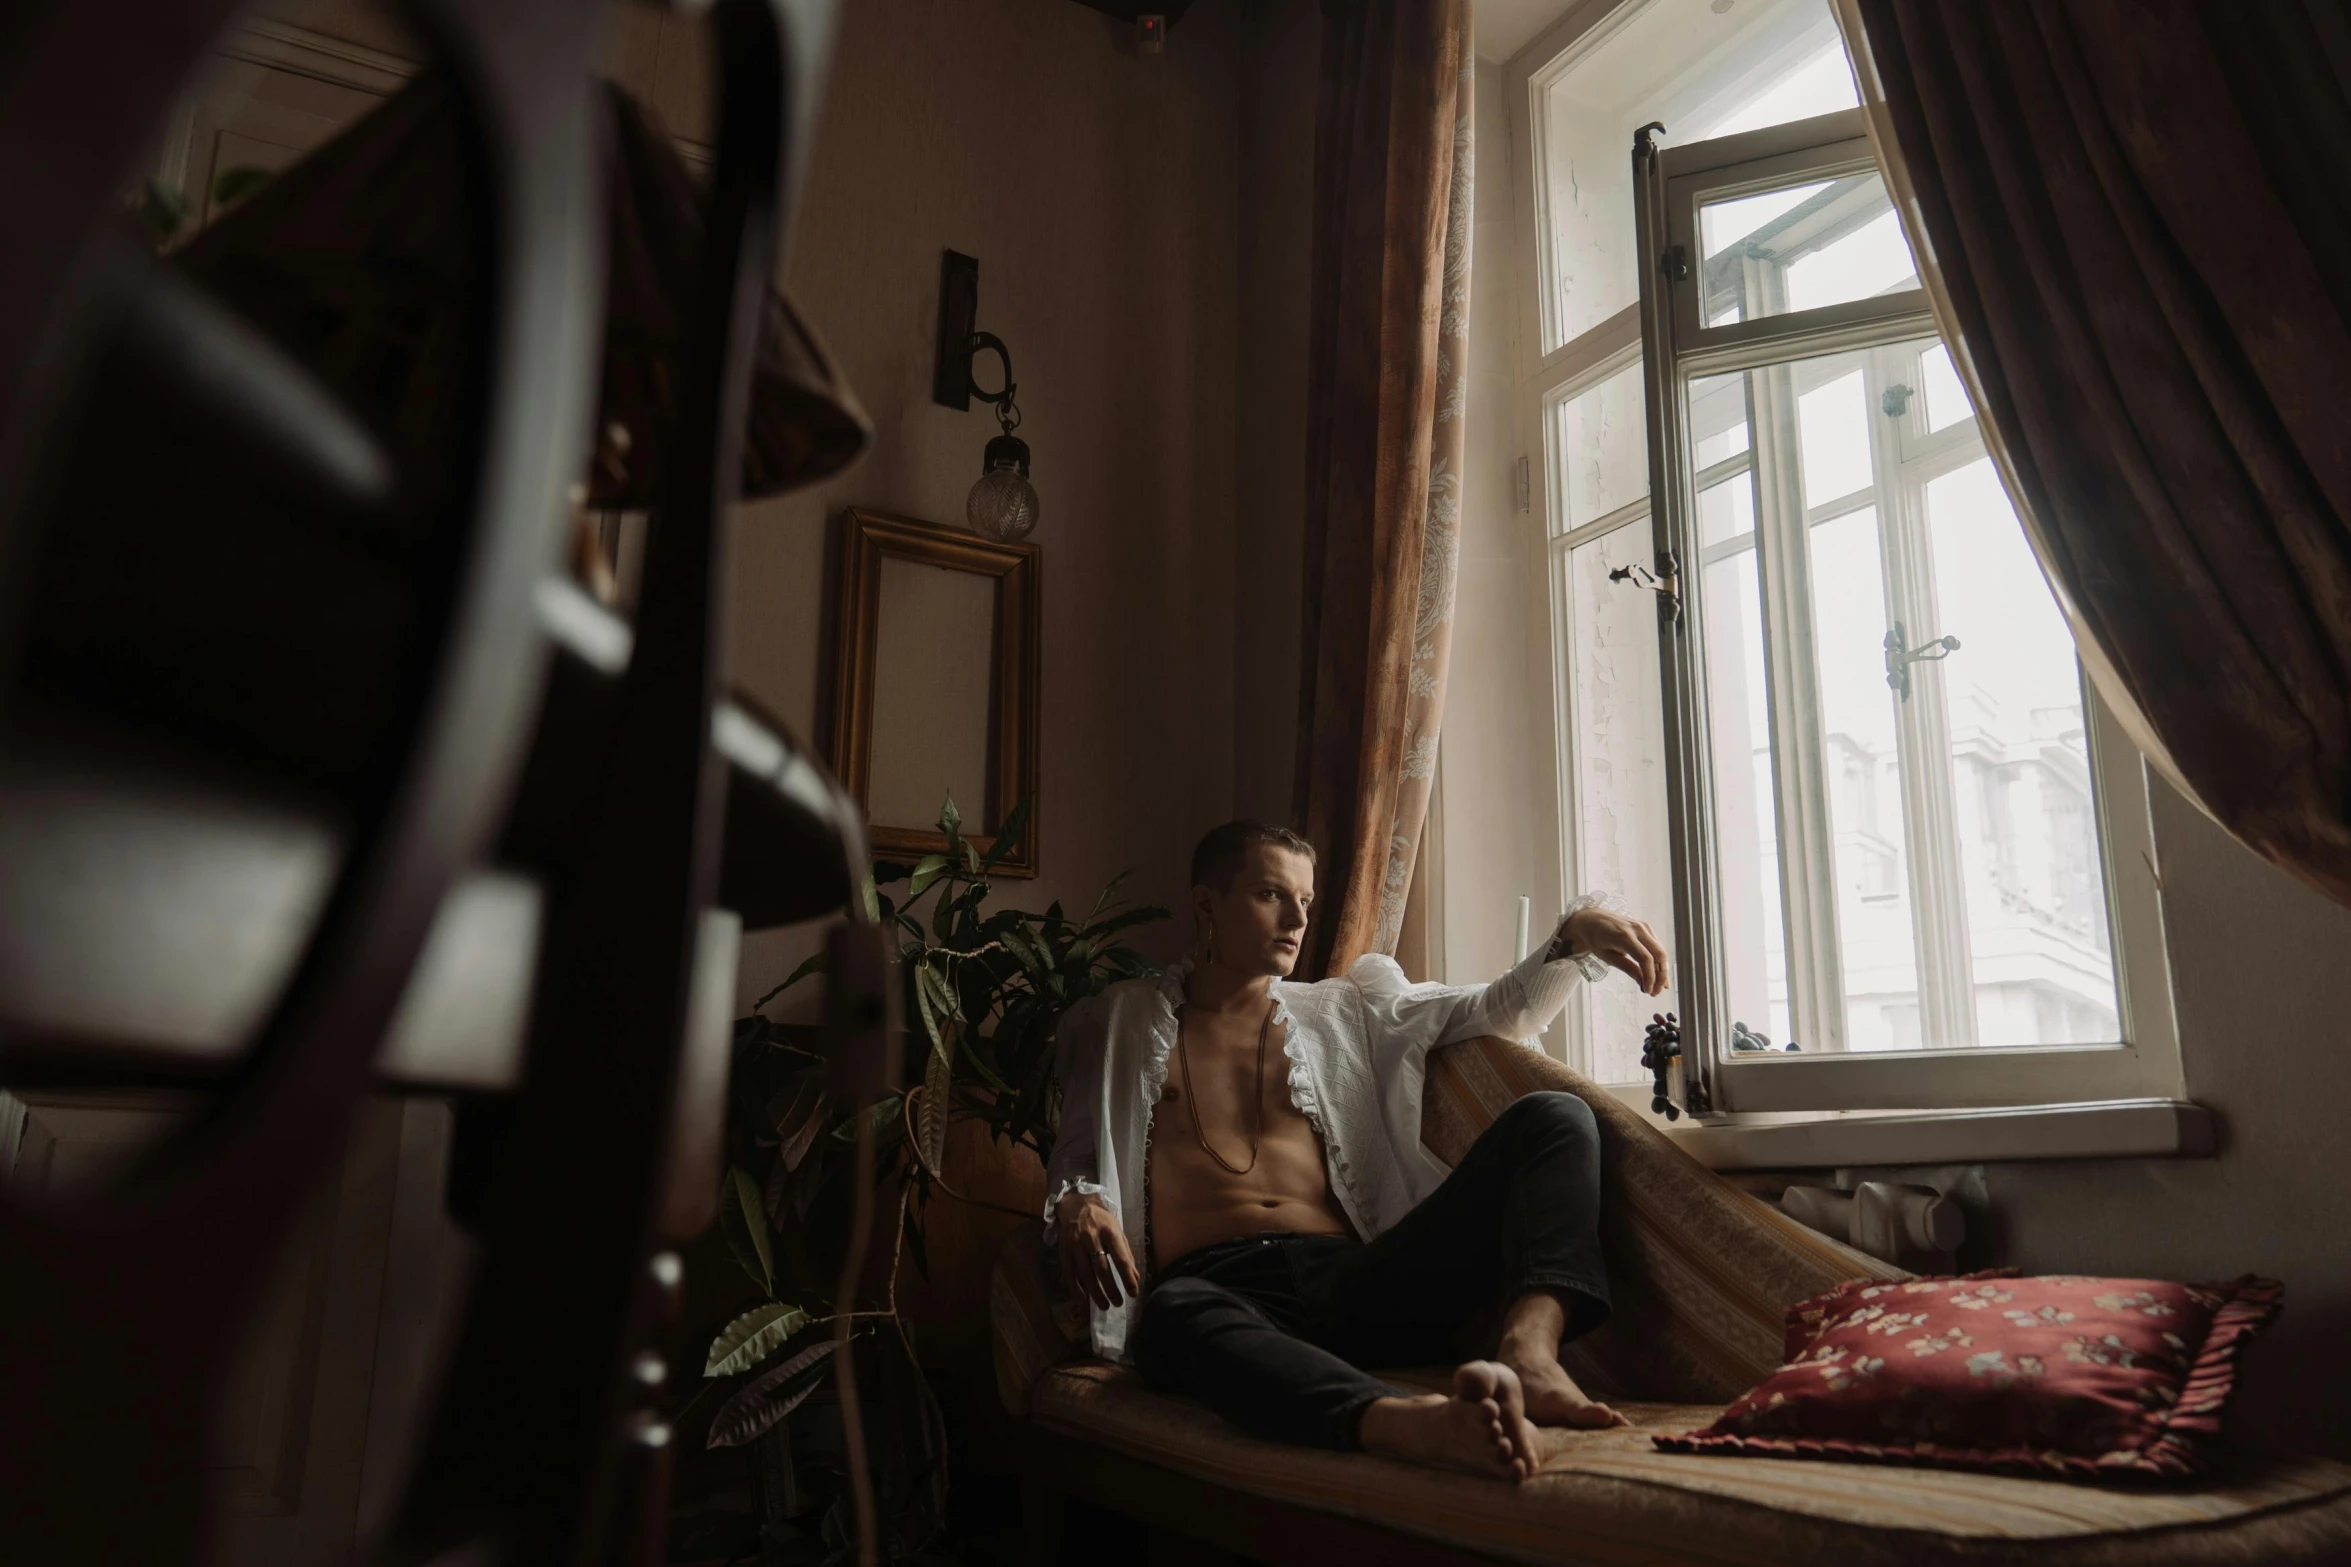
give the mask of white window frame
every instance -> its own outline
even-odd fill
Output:
[[[1608,530],[1597,523],[1644,515],[1648,501],[1555,538],[1548,523],[1564,494],[1553,414],[1557,406],[1640,361],[1642,337],[1638,299],[1554,349],[1543,348],[1553,334],[1557,300],[1551,288],[1550,88],[1639,14],[1652,0],[1566,0],[1559,17],[1506,62],[1506,102],[1518,106],[1514,196],[1518,371],[1516,418],[1525,484],[1521,506],[1545,547],[1545,573],[1528,579],[1527,624],[1549,626],[1552,657],[1544,663],[1552,689],[1539,692],[1526,720],[1530,742],[1552,770],[1549,782],[1557,809],[1538,828],[1535,875],[1561,888],[1561,905],[1586,889],[1576,859],[1577,823],[1571,730],[1560,720],[1571,689],[1569,608],[1555,588],[1567,548]],[[1783,68],[1787,57],[1813,44],[1811,29],[1774,26],[1765,36],[1742,41],[1741,77],[1759,81]],[[1555,1052],[1579,1071],[1594,1070],[1584,1005],[1569,1006]],[[1677,115],[1682,105],[1668,100],[1659,112]]]
[[[1702,269],[1690,264],[1670,281],[1660,262],[1672,245],[1697,258],[1700,203],[1873,167],[1859,110],[1653,152],[1636,176],[1654,537],[1659,572],[1678,561],[1681,614],[1659,615],[1684,1043],[1683,1096],[1698,1114],[2047,1104],[2179,1095],[2182,1085],[2144,763],[2085,681],[2093,787],[2117,978],[2120,1041],[2106,1045],[1845,1053],[1840,1007],[1814,1006],[1805,1054],[1733,1055],[1722,962],[1714,943],[1721,895],[1711,819],[1712,761],[1705,715],[1703,578],[1695,504],[1700,478],[1689,462],[1687,386],[1693,379],[1848,351],[1882,348],[1936,335],[1922,289],[1711,327],[1698,320]],[[1805,934],[1835,927],[1794,907],[1827,860],[1826,846],[1794,842],[1800,820],[1819,833],[1826,811],[1788,801],[1826,788],[1818,733],[1775,734],[1791,989],[1797,989]],[[1880,474],[1915,464],[1953,468],[1982,450],[1972,421],[1923,438],[1923,414],[1913,408],[1897,432],[1887,420],[1878,439],[1913,448],[1881,453]],[[1937,726],[1938,700],[1905,705],[1903,724]],[[1950,801],[1912,799],[1905,816],[1948,814]],[[1809,968],[1835,967],[1837,953],[1812,952]],[[1926,922],[1936,912],[1916,897],[1913,918]],[[1938,756],[1933,735],[1905,740]],[[1912,666],[1919,680],[1933,686],[1940,672]],[[1922,1003],[1937,985],[1922,965]],[[1890,538],[1904,525],[1880,518]]]
[[[1850,1114],[1878,1106],[1927,1111],[2006,1106],[2067,1106],[2180,1096],[2183,1086],[2144,761],[2086,681],[2092,772],[2125,1045],[1857,1054],[1818,1053],[1731,1062],[1724,1040],[1699,1021],[1685,1004],[1688,1081],[1711,1121],[1784,1123],[1788,1113]],[[1650,515],[1654,494],[1573,529],[1554,530],[1553,518],[1564,511],[1564,474],[1557,446],[1557,407],[1642,360],[1641,305],[1632,304],[1547,352],[1555,303],[1550,263],[1548,90],[1557,79],[1641,10],[1648,0],[1580,0],[1508,62],[1507,92],[1521,146],[1515,189],[1518,348],[1516,416],[1525,465],[1522,509],[1544,547],[1545,573],[1528,581],[1530,623],[1550,627],[1549,684],[1528,715],[1529,737],[1549,768],[1556,806],[1538,835],[1539,875],[1556,875],[1563,900],[1587,889],[1576,864],[1581,802],[1567,704],[1574,689],[1572,599],[1562,589],[1569,550]],[[1838,309],[1846,342],[1820,342],[1818,311],[1713,330],[1703,345],[1720,371],[1770,359],[1793,337],[1822,353],[1933,334],[1932,316],[1921,295],[1890,316],[1879,301]],[[1712,149],[1746,158],[1805,152],[1820,140],[1818,122],[1719,139]],[[1828,117],[1854,167],[1872,165],[1859,113]],[[1578,1006],[1567,1015],[1563,1055],[1589,1071],[1594,1058]],[[1752,451],[1702,475],[1683,474],[1687,497],[1753,459]],[[1677,173],[1702,173],[1693,148],[1666,150]],[[1939,431],[1938,441],[1981,443],[1970,426]]]

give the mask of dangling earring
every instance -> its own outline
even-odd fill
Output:
[[[1204,921],[1194,955],[1195,966],[1208,962],[1213,960],[1213,925]]]

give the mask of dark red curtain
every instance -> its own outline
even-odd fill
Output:
[[[1295,818],[1320,855],[1319,909],[1300,968],[1311,976],[1339,972],[1364,952],[1394,950],[1434,775],[1453,607],[1469,298],[1471,53],[1467,0],[1326,0],[1316,142],[1301,706]]]
[[[2250,846],[2343,902],[2351,903],[2351,13],[2337,0],[2194,4],[2180,0],[1843,0],[1858,73],[1903,175],[1992,440],[2046,568],[2090,649],[2158,742],[2157,755],[2213,815]]]

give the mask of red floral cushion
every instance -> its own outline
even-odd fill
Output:
[[[1654,1438],[1660,1449],[1994,1468],[2074,1476],[2193,1474],[2207,1467],[2242,1345],[2268,1325],[2280,1308],[2281,1285],[2249,1276],[2228,1284],[2193,1286],[2152,1280],[2023,1275],[2005,1271],[1891,1282],[1853,1281],[1789,1310],[1785,1365],[1703,1431]]]

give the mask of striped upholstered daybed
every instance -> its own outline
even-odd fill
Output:
[[[1035,1555],[1053,1557],[1061,1500],[1074,1496],[1271,1564],[1602,1563],[1896,1567],[1925,1562],[2031,1563],[2038,1567],[2193,1567],[2351,1563],[2351,1466],[2317,1460],[2244,1458],[2189,1488],[2106,1487],[1950,1471],[1656,1452],[1648,1435],[1698,1427],[1778,1365],[1785,1307],[1853,1276],[1901,1277],[1897,1270],[1813,1233],[1712,1175],[1605,1092],[1537,1052],[1488,1038],[1452,1047],[1432,1060],[1424,1142],[1450,1163],[1513,1097],[1542,1088],[1575,1091],[1595,1108],[1604,1137],[1609,1208],[1602,1223],[1617,1308],[1611,1325],[1574,1347],[1576,1376],[1629,1416],[1631,1429],[1588,1434],[1555,1433],[1543,1472],[1521,1486],[1357,1456],[1289,1448],[1247,1439],[1192,1402],[1152,1394],[1132,1372],[1085,1356],[1077,1306],[1052,1284],[1036,1225],[1012,1236],[991,1280],[994,1348],[1000,1390],[1021,1431],[1025,1498]],[[1442,1387],[1441,1372],[1393,1377]],[[1070,1541],[1071,1562],[1091,1560],[1083,1541]]]

